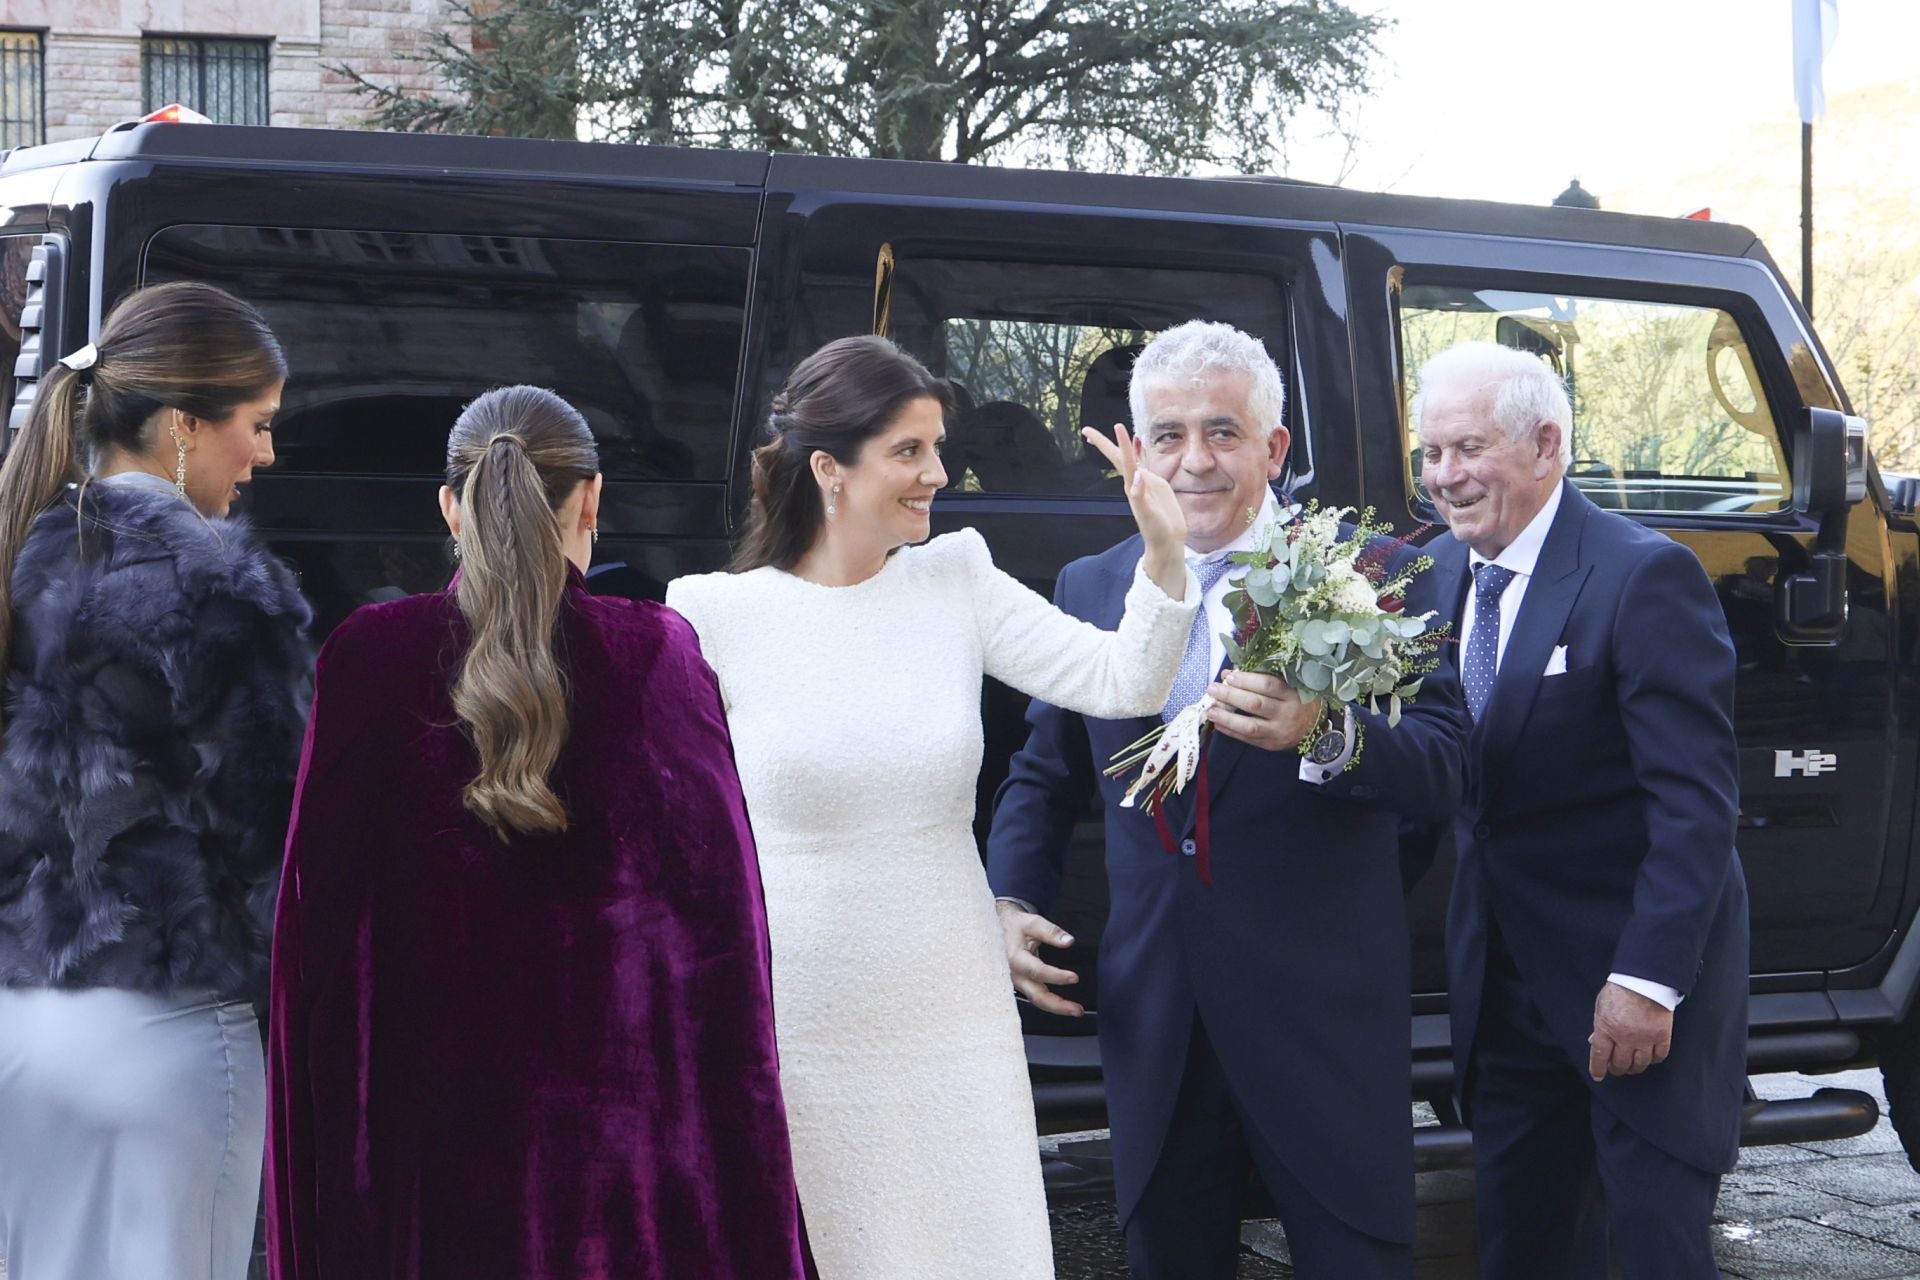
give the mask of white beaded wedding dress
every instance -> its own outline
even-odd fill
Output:
[[[1058,705],[1104,719],[1155,713],[1163,706],[1185,647],[1199,591],[1189,576],[1185,601],[1175,602],[1137,571],[1119,630],[1109,633],[1068,617],[993,565],[983,539],[970,529],[897,551],[877,575],[852,587],[825,587],[773,568],[679,579],[666,599],[692,623],[721,684],[762,867],[771,946],[776,1028],[800,1200],[822,1280],[1046,1280],[1054,1274],[1029,1085],[1001,934],[971,828],[982,747],[980,700],[983,673]]]

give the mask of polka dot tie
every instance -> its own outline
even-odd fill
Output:
[[[1170,721],[1180,712],[1201,698],[1214,673],[1210,668],[1211,642],[1206,596],[1234,564],[1226,555],[1193,566],[1203,600],[1193,621],[1183,658],[1167,702],[1161,713],[1162,722]]]
[[[1476,585],[1472,631],[1464,654],[1462,678],[1469,710],[1475,722],[1479,719],[1490,695],[1497,675],[1501,618],[1500,597],[1516,575],[1514,571],[1490,562],[1479,562],[1472,567]]]

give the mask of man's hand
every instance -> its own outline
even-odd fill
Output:
[[[1671,1042],[1674,1013],[1651,999],[1610,982],[1603,985],[1595,1003],[1594,1030],[1590,1038],[1589,1075],[1596,1083],[1608,1075],[1636,1075],[1668,1058]]]
[[[1072,985],[1078,982],[1077,974],[1044,963],[1036,954],[1039,944],[1065,948],[1073,943],[1070,935],[1038,914],[1024,910],[1016,903],[1000,900],[996,904],[1005,942],[1013,984],[1017,992],[1043,1011],[1077,1017],[1084,1013],[1084,1006],[1053,993],[1047,984]]]
[[[1207,712],[1207,718],[1219,731],[1248,744],[1272,751],[1295,750],[1321,716],[1318,701],[1305,701],[1276,675],[1228,670],[1207,691],[1216,702]]]

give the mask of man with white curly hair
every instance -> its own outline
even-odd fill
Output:
[[[1747,892],[1734,844],[1738,799],[1732,708],[1734,661],[1723,612],[1707,575],[1691,551],[1623,516],[1597,508],[1564,478],[1571,454],[1572,411],[1564,384],[1537,356],[1478,341],[1443,351],[1420,370],[1415,415],[1424,484],[1452,531],[1429,546],[1444,607],[1453,619],[1461,681],[1475,725],[1469,748],[1467,800],[1454,822],[1459,859],[1448,922],[1451,1017],[1459,1093],[1473,1130],[1480,1251],[1487,1280],[1602,1280],[1612,1244],[1628,1280],[1707,1280],[1718,1275],[1708,1236],[1720,1178],[1735,1162],[1744,1095],[1748,957]]]
[[[1113,1148],[1118,1211],[1137,1280],[1229,1280],[1235,1273],[1243,1188],[1256,1172],[1278,1208],[1297,1274],[1307,1280],[1405,1280],[1411,1273],[1413,1170],[1408,1114],[1411,964],[1398,851],[1399,815],[1449,821],[1460,800],[1466,721],[1451,674],[1438,671],[1395,727],[1364,709],[1335,724],[1325,751],[1303,760],[1296,750],[1319,716],[1277,677],[1222,670],[1235,553],[1293,514],[1273,491],[1290,448],[1281,375],[1261,342],[1224,324],[1194,321],[1163,332],[1137,358],[1129,402],[1145,465],[1170,482],[1188,522],[1187,556],[1205,596],[1163,721],[1211,692],[1213,728],[1200,776],[1156,818],[1119,806],[1125,783],[1102,775],[1107,762],[1156,722],[1092,720],[1037,701],[1029,709],[1030,736],[999,796],[987,853],[1016,988],[1039,1008],[1074,1016],[1082,1006],[1049,989],[1078,979],[1034,954],[1072,941],[1048,919],[1074,825],[1097,797],[1105,809],[1110,912],[1100,949],[1098,1028]],[[1108,629],[1118,623],[1127,576],[1141,552],[1138,538],[1063,569],[1055,597],[1062,610]],[[1433,608],[1416,582],[1408,608]],[[1353,756],[1355,722],[1365,724],[1364,750]]]

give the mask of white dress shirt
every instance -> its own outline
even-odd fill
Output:
[[[1510,570],[1514,575],[1500,596],[1500,630],[1496,650],[1496,673],[1504,655],[1546,538],[1562,502],[1563,488],[1556,484],[1544,506],[1506,548],[1490,560],[1475,551],[1469,551],[1470,570],[1488,562]],[[1611,972],[1607,981],[1653,1000],[1671,1011],[1684,999],[1676,989],[1642,978]],[[1470,583],[1459,636],[1460,653],[1465,654],[1473,630],[1476,588]]]

